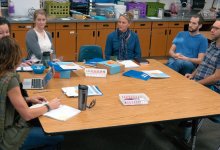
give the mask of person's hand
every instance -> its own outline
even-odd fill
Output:
[[[31,66],[32,65],[32,61],[31,60],[27,60],[27,61],[21,63],[20,66],[24,67]]]
[[[26,63],[29,67],[30,66],[34,63],[30,60],[25,61],[25,65]]]
[[[185,74],[185,77],[189,79],[192,79],[193,77],[193,75],[191,74]]]
[[[180,54],[178,58],[179,59],[183,60],[188,61],[189,58],[181,54]]]
[[[47,100],[45,97],[41,96],[34,96],[26,98],[27,103],[28,102],[31,102],[33,104],[39,104],[43,102],[46,102]]]
[[[176,53],[174,56],[175,59],[179,59],[179,58],[181,55],[181,53]]]
[[[60,99],[56,98],[52,100],[48,103],[48,104],[51,110],[56,109],[61,105]]]

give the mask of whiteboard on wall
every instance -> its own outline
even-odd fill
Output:
[[[40,0],[12,0],[13,4],[14,2],[15,16],[28,16],[28,13],[29,9],[33,8],[35,9],[39,9],[40,7]]]

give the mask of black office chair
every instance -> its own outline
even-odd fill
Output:
[[[103,58],[102,48],[100,46],[96,45],[82,45],[80,48],[78,56],[78,62],[81,62],[89,60],[95,58]]]

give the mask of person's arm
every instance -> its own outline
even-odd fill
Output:
[[[105,52],[105,59],[109,60],[112,54],[112,49],[113,51],[112,47],[113,49],[112,36],[110,35],[109,34],[106,41]]]
[[[216,69],[214,73],[214,74],[211,75],[203,79],[198,81],[200,84],[207,85],[215,84],[216,82],[220,80],[220,68],[218,69]]]
[[[19,86],[17,86],[9,90],[7,94],[8,94],[9,100],[10,100],[12,104],[21,116],[21,117],[27,121],[28,121],[34,118],[38,117],[42,115],[48,111],[48,108],[45,106],[40,107],[36,108],[29,108],[22,95],[20,90]],[[51,110],[54,109],[58,108],[60,104],[60,100],[58,99],[53,99],[52,101],[48,103],[49,106]]]
[[[193,79],[197,71],[197,67],[192,74],[187,73],[186,75],[185,73],[185,77],[189,79]]]
[[[179,54],[176,54],[175,51],[176,49],[176,45],[174,44],[173,43],[169,51],[169,55],[174,58],[178,58]]]
[[[183,55],[181,55],[177,58],[184,60],[189,61],[195,64],[200,64],[202,61],[205,55],[205,53],[199,53],[198,56],[198,58],[190,58]]]
[[[202,61],[205,55],[205,53],[208,47],[208,43],[207,39],[203,37],[200,41],[200,45],[198,49],[199,49],[199,53],[197,58],[190,58],[182,55],[178,58],[184,60],[189,61],[195,64],[200,64]]]
[[[141,51],[139,39],[137,34],[135,37],[135,51],[134,49],[135,53],[134,58],[141,58]]]
[[[26,46],[29,54],[33,54],[34,55],[39,59],[41,59],[42,55],[40,47],[38,43],[38,38],[34,30],[33,29],[29,31],[28,31],[26,35]]]

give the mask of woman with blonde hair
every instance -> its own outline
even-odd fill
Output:
[[[50,33],[47,31],[45,29],[46,24],[47,20],[47,16],[46,12],[42,9],[37,9],[39,10],[35,10],[33,18],[35,24],[34,28],[29,30],[26,35],[26,45],[28,54],[27,59],[29,59],[33,62],[35,63],[43,61],[42,60],[42,58],[44,54],[48,55],[53,54],[55,58],[55,54],[54,47],[52,41],[52,37]]]
[[[113,56],[115,57],[119,60],[121,60],[136,59],[141,58],[141,50],[138,35],[129,29],[130,26],[132,22],[133,16],[134,15],[130,12],[126,12],[126,13],[120,15],[118,21],[118,28],[113,32],[108,35],[106,43],[105,52],[105,57],[106,59],[110,59],[112,55]]]

